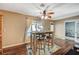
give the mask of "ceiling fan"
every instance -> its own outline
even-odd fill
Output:
[[[51,19],[53,14],[55,13],[51,10],[48,10],[51,5],[52,4],[48,5],[47,5],[43,3],[42,4],[41,2],[40,7],[36,7],[41,10],[42,10],[40,13],[42,19]]]

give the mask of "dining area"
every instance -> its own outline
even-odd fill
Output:
[[[28,50],[27,54],[30,55],[28,54],[33,55],[69,55],[67,53],[71,50],[75,49],[74,48],[74,42],[73,41],[65,40],[57,38],[51,38],[47,37],[47,38],[43,40],[44,39],[39,38],[41,39],[35,39],[31,41],[30,46],[29,45],[28,43],[27,47],[27,52]],[[36,33],[33,33],[33,35],[36,35]],[[40,32],[39,34],[41,34]],[[38,33],[37,32],[37,34],[38,34]],[[29,46],[29,49],[28,47]]]
[[[64,55],[70,51],[72,48],[73,50],[74,45],[74,41],[70,41],[66,39],[62,39],[55,37],[55,33],[54,28],[55,30],[54,26],[54,22],[51,22],[50,20],[43,20],[45,21],[41,21],[42,24],[41,25],[37,25],[39,24],[38,20],[35,24],[35,28],[34,26],[34,22],[33,25],[31,28],[30,34],[29,38],[30,37],[29,43],[27,43],[27,55]],[[49,23],[46,25],[46,21]]]

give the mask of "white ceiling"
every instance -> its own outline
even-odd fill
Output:
[[[42,11],[40,9],[45,9],[45,8],[40,7],[40,3],[0,3],[0,8],[1,10],[8,10],[8,11],[12,11],[12,12],[18,12],[18,13],[25,14],[25,15],[39,16],[40,14],[39,11]],[[48,5],[50,5],[49,10],[52,10],[55,13],[53,16],[54,19],[59,19],[59,18],[68,17],[68,16],[75,16],[75,15],[79,15],[79,4],[78,3],[47,3],[45,7]],[[39,8],[41,8],[39,9]]]

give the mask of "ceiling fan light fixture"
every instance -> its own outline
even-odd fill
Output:
[[[38,9],[42,10],[40,13],[41,16],[40,17],[41,20],[45,20],[50,19],[52,18],[52,14],[53,14],[55,13],[51,10],[49,10],[47,9],[51,6],[44,3],[41,3],[40,6],[40,8]]]
[[[45,16],[45,19],[48,19],[48,16]]]
[[[41,16],[41,19],[44,20],[48,19],[48,16],[43,16],[45,15]]]
[[[41,19],[44,19],[44,16],[41,16]]]

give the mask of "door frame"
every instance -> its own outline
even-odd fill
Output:
[[[76,31],[75,33],[76,35],[75,34],[77,42],[79,42],[77,36],[77,24],[78,22],[79,24],[79,21],[74,22],[76,23],[76,25],[75,23],[76,27],[75,31]]]

